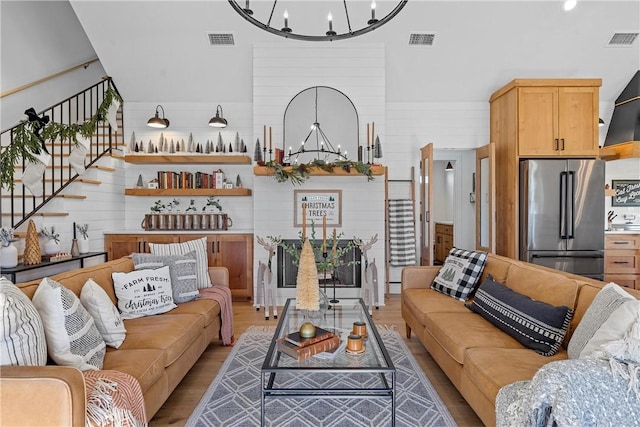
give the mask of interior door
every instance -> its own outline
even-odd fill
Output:
[[[433,265],[434,257],[434,224],[431,220],[431,208],[433,204],[432,190],[433,190],[432,180],[430,176],[433,171],[433,144],[430,143],[421,148],[421,160],[420,164],[421,168],[420,213],[421,234],[421,265]]]
[[[476,247],[478,250],[495,253],[495,232],[496,228],[495,224],[496,216],[495,202],[496,198],[495,163],[495,144],[488,144],[476,149],[475,199],[476,203]]]

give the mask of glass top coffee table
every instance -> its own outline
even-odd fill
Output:
[[[300,325],[304,322],[304,312],[295,308],[295,299],[289,298],[286,303],[261,369],[261,425],[265,426],[265,400],[277,398],[326,398],[389,399],[391,403],[391,425],[395,427],[395,399],[396,371],[391,359],[362,299],[342,299],[324,314],[309,318],[314,325],[331,331],[340,336],[342,341],[346,340],[353,327],[353,322],[365,322],[368,337],[364,341],[364,353],[356,355],[349,354],[341,347],[333,357],[311,356],[301,360],[297,360],[277,350],[276,339],[299,330]],[[323,380],[318,380],[318,374],[322,374]]]

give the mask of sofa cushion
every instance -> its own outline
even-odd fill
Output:
[[[554,306],[565,306],[573,308],[577,297],[578,285],[576,281],[565,276],[560,273],[554,273],[543,270],[534,265],[518,261],[513,261],[513,265],[509,269],[506,281],[499,283],[504,283],[509,288],[521,294],[526,295],[535,300],[543,301]]]
[[[203,332],[204,320],[202,316],[194,314],[177,314],[173,315],[160,315],[143,317],[124,321],[127,332],[127,337],[119,349],[138,349],[151,348],[164,350],[163,362],[165,367],[171,365],[189,346]]]
[[[469,313],[463,302],[454,299],[446,295],[432,289],[418,288],[410,288],[403,291],[403,303],[423,325],[426,323],[426,317],[429,313],[440,312],[450,312]]]
[[[513,337],[522,344],[545,356],[550,356],[556,353],[560,347],[570,323],[573,312],[571,308],[564,306],[555,307],[542,301],[536,301],[526,295],[520,294],[505,286],[496,282],[489,276],[479,287],[473,302],[466,307],[479,314],[495,326]]]
[[[133,253],[132,258],[134,262],[135,270],[152,269],[157,269],[165,266],[169,267],[171,278],[171,285],[173,298],[175,303],[179,304],[194,300],[199,296],[197,284],[197,266],[196,253],[193,251],[183,255],[167,255],[169,256],[140,253]]]
[[[28,297],[10,281],[0,276],[0,309],[3,321],[0,331],[0,366],[10,365],[19,366],[44,366],[47,361],[47,352],[46,341],[43,324],[36,308]]]
[[[91,279],[88,279],[81,292],[80,297],[81,302],[93,318],[97,328],[105,341],[106,345],[117,348],[121,345],[125,338],[126,334],[126,330],[119,312],[108,296],[104,289]]]
[[[59,283],[49,278],[43,278],[32,300],[43,322],[49,355],[58,365],[75,367],[80,370],[95,370],[102,369],[105,352],[105,343],[91,316],[82,305],[78,297]]]
[[[482,317],[467,310],[466,313],[455,312],[443,313],[431,313],[426,316],[425,328],[453,359],[461,364],[465,363],[464,357],[466,349],[477,347],[508,348],[524,348],[516,340],[492,325]]]
[[[574,331],[567,347],[569,358],[575,359],[580,357],[580,354],[589,341],[604,322],[608,319],[611,314],[626,301],[636,299],[613,282],[608,284],[599,291],[587,309],[582,319]]]
[[[479,252],[460,249],[454,247],[450,251],[442,266],[432,284],[431,288],[462,301],[466,301],[471,295],[475,289],[483,270],[487,255],[485,252]]]
[[[185,314],[196,314],[203,317],[205,327],[211,324],[214,320],[220,316],[221,307],[217,301],[210,299],[197,299],[197,300],[178,305],[176,309],[169,311],[164,315]]]
[[[122,319],[132,319],[145,316],[164,313],[176,307],[173,300],[169,267],[164,267],[154,270],[139,270],[127,273],[117,272],[112,273],[115,292],[118,300],[118,307],[122,314]]]
[[[131,375],[137,379],[144,394],[155,382],[159,380],[164,373],[165,369],[164,361],[165,357],[165,352],[160,349],[117,349],[109,348],[105,356],[104,365],[103,369],[120,371]]]
[[[208,270],[207,237],[202,237],[202,238],[180,243],[171,243],[165,244],[153,243],[149,243],[150,250],[152,254],[161,255],[183,255],[190,252],[195,251],[197,260],[197,288],[206,288],[212,286]]]
[[[464,372],[489,400],[493,402],[500,388],[513,382],[531,379],[540,367],[552,361],[567,359],[567,353],[563,348],[551,357],[541,355],[528,349],[520,348],[495,348],[477,347],[468,349],[465,355]]]

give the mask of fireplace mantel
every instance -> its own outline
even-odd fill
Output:
[[[333,172],[329,172],[318,168],[313,168],[309,171],[309,175],[314,176],[350,176],[363,176],[354,169],[352,169],[349,173],[340,167],[334,167]],[[264,166],[254,166],[254,176],[272,176],[276,174],[271,168]],[[372,175],[383,175],[385,167],[381,165],[371,165],[371,169]],[[291,170],[291,167],[284,167],[285,170]]]

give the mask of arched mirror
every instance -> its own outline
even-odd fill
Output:
[[[354,104],[345,94],[338,90],[327,86],[314,86],[301,91],[291,99],[284,113],[283,149],[285,153],[285,162],[292,163],[307,163],[316,159],[324,160],[330,162],[337,160],[352,160],[358,158],[359,138],[359,128],[358,115]]]

